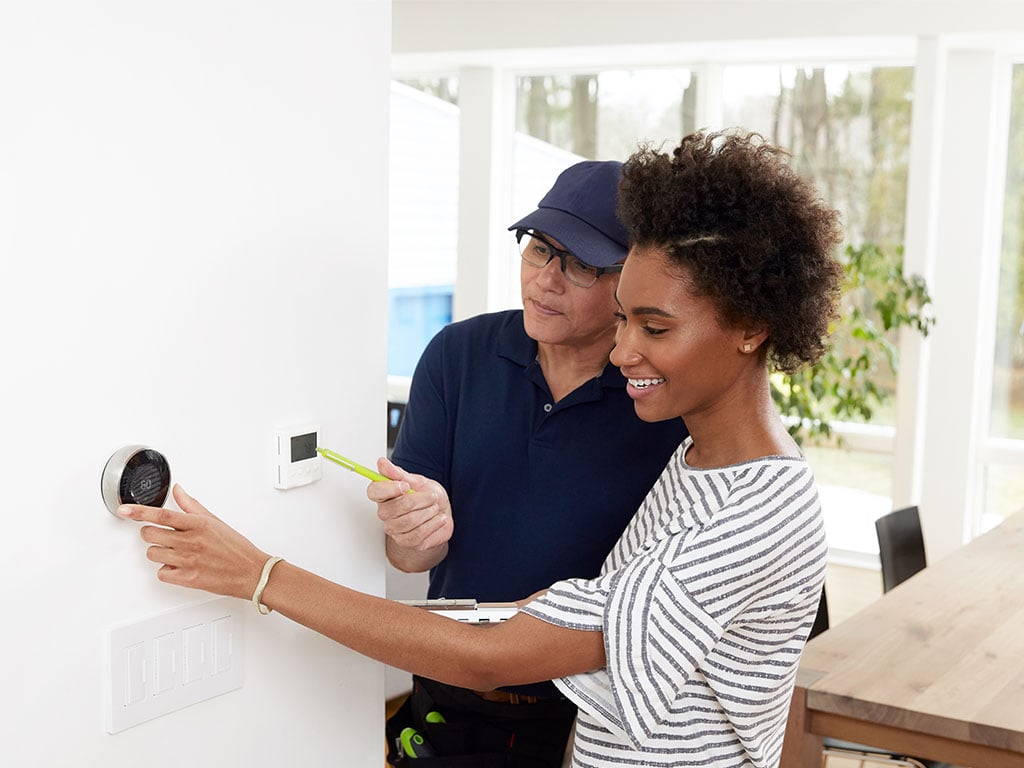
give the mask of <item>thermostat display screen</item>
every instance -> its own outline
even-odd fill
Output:
[[[152,465],[146,465],[139,468],[129,475],[124,475],[122,483],[122,498],[130,499],[138,504],[151,505],[161,494],[162,486],[159,468]]]
[[[274,487],[280,489],[289,489],[311,483],[321,479],[322,461],[317,451],[319,440],[319,425],[311,422],[276,429],[274,435]]]
[[[119,502],[156,506],[162,505],[170,487],[170,467],[164,456],[156,450],[139,447],[123,465],[117,489]]]
[[[291,462],[297,462],[313,458],[317,456],[316,448],[317,446],[317,432],[313,432],[306,434],[291,437]]]

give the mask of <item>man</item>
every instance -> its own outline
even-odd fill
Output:
[[[679,418],[649,425],[637,419],[621,373],[608,362],[615,339],[615,292],[629,237],[615,214],[621,162],[584,160],[563,171],[536,210],[511,226],[520,247],[523,310],[490,313],[447,326],[431,341],[418,364],[391,463],[383,459],[377,464],[382,473],[402,483],[371,483],[367,496],[378,503],[390,562],[404,572],[431,571],[428,596],[502,602],[517,600],[566,577],[593,577],[671,455],[688,433]],[[421,725],[426,712],[439,711],[452,731],[452,743],[438,745],[442,754],[504,754],[514,766],[559,766],[576,710],[550,682],[480,693],[415,677],[412,699],[389,724],[389,735],[407,725]]]

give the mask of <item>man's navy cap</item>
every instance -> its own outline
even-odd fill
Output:
[[[510,226],[509,230],[532,229],[551,237],[584,262],[594,267],[609,267],[624,260],[628,250],[628,233],[617,217],[618,186],[622,175],[622,163],[617,161],[583,161],[569,167],[560,174],[552,187],[539,202],[537,210]]]

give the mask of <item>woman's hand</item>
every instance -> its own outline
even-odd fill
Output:
[[[176,483],[171,493],[182,512],[161,508],[138,505],[123,505],[118,508],[118,514],[129,519],[152,524],[143,526],[140,531],[141,538],[149,544],[147,556],[151,561],[162,564],[157,573],[158,579],[164,582],[250,600],[268,556],[243,536],[211,513],[201,504],[184,492]]]

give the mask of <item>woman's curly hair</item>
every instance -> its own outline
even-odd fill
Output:
[[[787,153],[755,133],[699,132],[685,137],[671,155],[643,146],[624,164],[618,210],[635,246],[662,248],[671,261],[684,267],[696,292],[713,300],[725,322],[767,329],[767,359],[775,368],[790,373],[824,354],[830,324],[836,316],[843,272],[833,254],[842,237],[838,213],[820,199],[813,184],[791,169]]]

